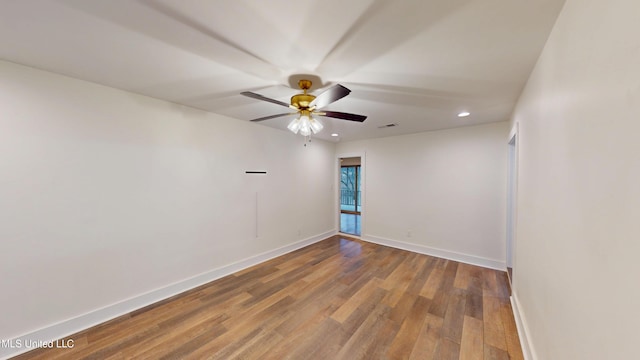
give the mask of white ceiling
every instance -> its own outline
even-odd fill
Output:
[[[321,117],[326,129],[316,137],[332,141],[371,138],[507,120],[565,0],[241,0],[0,0],[0,58],[66,75],[245,120],[286,112],[283,107],[238,95],[243,91],[251,91],[286,102],[298,91],[289,87],[290,75],[305,73],[320,76],[324,87],[339,83],[353,90],[350,95],[330,105],[324,109],[368,115],[364,124]],[[282,117],[258,123],[286,130],[289,119]],[[398,127],[380,130],[378,126],[397,122]],[[471,112],[468,118],[458,118],[457,113],[464,110]],[[324,90],[314,83],[314,95]],[[329,137],[332,132],[340,133],[339,139]]]

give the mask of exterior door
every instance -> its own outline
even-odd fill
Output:
[[[359,215],[361,211],[361,194],[360,190],[361,178],[361,166],[341,166],[341,173],[340,196],[340,208],[342,213],[358,214]]]

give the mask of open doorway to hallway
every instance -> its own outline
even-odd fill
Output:
[[[360,236],[361,234],[361,222],[362,200],[361,192],[362,176],[361,157],[347,157],[345,158],[340,158],[340,232]]]

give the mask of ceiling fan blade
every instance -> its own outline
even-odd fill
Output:
[[[318,115],[335,118],[352,121],[361,122],[365,121],[367,117],[367,116],[355,114],[339,112],[331,111],[325,111],[318,113]]]
[[[259,100],[270,102],[279,105],[286,107],[290,107],[290,104],[284,102],[269,98],[259,94],[251,92],[245,91],[247,92],[242,92],[241,95],[242,95]]]
[[[218,62],[224,62],[224,64],[242,72],[245,72],[269,81],[280,74],[280,69],[275,66],[248,47],[244,46],[221,33],[212,30],[208,23],[199,21],[178,6],[166,4],[159,1],[138,1],[142,5],[154,10],[173,23],[163,26],[161,22],[155,31],[156,38],[163,41],[174,40],[170,42],[192,53],[199,44],[208,44],[204,47],[200,47],[198,54]],[[188,37],[181,42],[182,31],[175,31],[171,34],[163,36],[160,29],[173,27],[176,23],[194,31]],[[256,19],[259,13],[250,13],[250,9],[242,7],[242,15],[249,19]],[[99,10],[95,13],[100,15],[114,12],[110,10]],[[123,19],[132,19],[131,13],[123,11]],[[149,35],[148,28],[138,24],[143,33]],[[238,14],[233,14],[233,19],[238,19]],[[213,45],[217,51],[211,51]],[[81,1],[74,1],[80,4]],[[215,58],[211,57],[215,53]],[[134,23],[130,20],[126,21]],[[171,3],[166,1],[164,3]]]
[[[340,99],[348,95],[352,91],[347,88],[339,84],[337,84],[319,95],[309,104],[310,109],[311,108],[319,109]]]
[[[293,115],[296,113],[281,113],[283,114],[279,114],[263,117],[251,120],[249,121],[256,122],[272,119],[289,115]]]

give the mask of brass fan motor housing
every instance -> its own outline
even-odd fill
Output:
[[[309,105],[315,98],[315,96],[307,94],[298,94],[291,97],[291,105],[292,105],[299,109],[308,109]]]
[[[309,80],[300,80],[298,83],[299,87],[303,90],[303,94],[297,94],[291,97],[291,105],[299,109],[308,109],[310,104],[316,97],[313,95],[307,94],[307,90],[312,86],[312,82]]]

